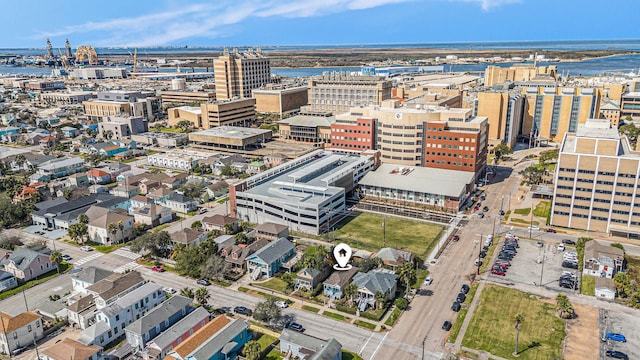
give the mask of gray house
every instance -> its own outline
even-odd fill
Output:
[[[342,360],[342,346],[339,342],[332,338],[328,340],[321,339],[305,334],[287,329],[283,329],[280,338],[280,351],[285,354],[290,354],[290,358],[297,358],[301,360]]]
[[[17,280],[15,276],[13,274],[0,270],[0,292],[4,291],[9,290],[18,286]]]
[[[50,261],[50,250],[46,248],[41,249],[33,248],[35,249],[21,247],[18,248],[12,253],[0,260],[0,266],[4,266],[4,271],[12,274],[21,281],[28,281],[55,269],[56,268],[55,264]]]
[[[149,341],[142,354],[143,359],[150,359],[161,360],[176,346],[184,341],[208,323],[211,317],[208,311],[203,307],[198,307],[193,311],[168,329],[163,332],[154,339]]]
[[[125,328],[127,342],[133,347],[142,350],[147,344],[151,340],[180,320],[193,310],[193,300],[180,295],[176,295],[162,303],[148,313]]]
[[[356,300],[358,301],[360,311],[366,310],[368,306],[376,307],[375,293],[382,293],[386,299],[394,299],[397,287],[397,275],[392,272],[381,269],[369,271],[368,273],[358,273],[354,276],[353,281],[357,288],[357,293]]]

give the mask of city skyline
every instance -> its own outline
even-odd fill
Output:
[[[69,38],[73,47],[85,44],[99,47],[116,46],[166,46],[321,45],[398,44],[415,43],[571,40],[632,39],[640,38],[636,29],[610,26],[604,27],[586,26],[582,19],[618,17],[624,22],[615,6],[595,8],[545,0],[316,0],[301,2],[287,0],[257,1],[250,0],[207,2],[197,1],[179,2],[172,0],[157,2],[127,2],[116,0],[109,5],[96,8],[95,4],[73,0],[64,0],[53,6],[43,6],[33,9],[20,2],[4,3],[5,13],[23,16],[10,16],[0,26],[0,48],[42,47],[49,37],[56,48],[63,46],[65,38]],[[640,5],[628,4],[626,14],[636,13],[632,8]],[[25,26],[25,17],[29,20]]]

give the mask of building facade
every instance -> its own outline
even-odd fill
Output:
[[[222,55],[213,61],[214,73],[217,99],[248,98],[252,97],[252,90],[260,87],[266,84],[270,83],[271,74],[269,58],[265,57],[259,48],[255,51],[251,48],[244,52],[240,52],[235,47],[231,53],[226,47]]]
[[[490,87],[496,84],[501,84],[505,82],[517,82],[530,81],[540,79],[544,79],[553,81],[557,80],[557,65],[541,66],[537,66],[534,64],[523,64],[521,65],[514,65],[510,67],[494,66],[488,66],[485,70],[485,74],[484,85]]]
[[[305,86],[286,86],[269,84],[259,89],[252,90],[253,97],[256,99],[256,111],[260,113],[268,113],[281,115],[299,111],[301,107],[307,104],[308,100],[308,88]]]
[[[82,102],[85,114],[89,120],[98,121],[107,116],[126,116],[142,117],[147,120],[155,119],[161,112],[160,99],[156,98],[154,93],[146,93],[134,91],[110,91],[108,92],[99,92],[96,99],[92,99]]]
[[[364,151],[376,149],[377,127],[376,119],[372,118],[363,117],[347,118],[349,117],[342,118],[339,114],[331,125],[331,148],[335,150]]]
[[[104,139],[108,138],[111,140],[120,140],[128,138],[132,135],[148,132],[148,121],[142,117],[132,117],[110,116],[102,119],[105,120],[98,124],[99,133]]]
[[[201,104],[201,118],[202,124],[201,128],[206,129],[221,126],[237,126],[248,127],[256,121],[255,99],[243,98],[236,98],[228,100],[222,100],[211,102]]]
[[[380,105],[383,101],[391,98],[392,81],[378,76],[363,76],[359,75],[355,76],[343,73],[332,73],[311,79],[308,84],[308,97],[309,105],[302,108],[301,111],[326,112],[330,112],[334,114],[339,114],[348,111],[352,107],[364,105]]]
[[[506,92],[479,92],[475,104],[474,112],[476,116],[480,116],[487,117],[489,126],[488,129],[488,145],[490,149],[499,144],[504,144],[512,148],[514,147],[520,134],[525,108],[525,98],[522,94]]]
[[[180,105],[193,106],[197,103],[203,103],[216,100],[216,96],[215,92],[211,91],[161,91],[160,95],[163,106],[171,105],[175,106]]]

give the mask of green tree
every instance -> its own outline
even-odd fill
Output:
[[[556,298],[556,310],[560,318],[565,319],[569,319],[575,317],[575,311],[567,296],[564,294],[558,294]]]
[[[371,270],[376,269],[381,265],[381,261],[380,258],[368,258],[362,260],[359,265],[360,271],[365,273],[370,271]]]
[[[518,347],[519,343],[519,334],[521,325],[524,321],[525,320],[523,315],[519,313],[514,316],[516,333],[515,348],[513,355],[518,356],[519,355],[519,351]]]
[[[225,165],[221,170],[221,175],[224,176],[234,176],[237,172],[237,170],[229,164],[227,165]]]
[[[257,320],[262,321],[268,324],[273,320],[279,319],[281,313],[281,309],[276,305],[276,301],[277,301],[275,297],[269,297],[264,301],[258,304],[255,309],[253,313],[253,317]]]
[[[215,279],[219,281],[223,276],[229,264],[220,255],[214,254],[209,256],[202,268],[201,272],[202,276],[211,279]]]
[[[207,288],[205,287],[200,287],[195,291],[194,295],[194,299],[200,304],[204,306],[206,306],[211,296]]]
[[[632,292],[633,290],[631,278],[628,273],[624,272],[617,272],[613,277],[613,281],[617,289],[619,297],[624,298],[628,297]]]
[[[353,306],[353,301],[358,289],[356,285],[352,283],[350,283],[343,288],[343,291],[346,298],[349,299],[349,304]]]
[[[259,342],[255,340],[250,340],[252,341],[249,341],[245,344],[243,349],[243,353],[247,360],[258,360],[261,352],[261,346]]]
[[[204,183],[200,181],[190,181],[180,187],[180,191],[186,196],[192,198],[199,198],[205,187]]]
[[[497,163],[501,160],[504,156],[512,153],[512,149],[506,145],[504,144],[499,144],[493,148],[494,158],[494,162]]]
[[[225,224],[224,225],[224,233],[228,235],[234,234],[234,228],[232,224],[227,224],[229,223]]]
[[[612,242],[611,247],[614,247],[624,251],[625,250],[623,245],[619,243],[613,243]]]
[[[318,270],[322,270],[328,264],[327,255],[328,257],[328,252],[327,248],[322,245],[310,247],[305,251],[301,260],[301,268],[313,269]]]
[[[638,138],[640,134],[640,128],[636,127],[635,124],[631,123],[632,124],[627,124],[620,126],[619,131],[619,133],[625,135],[628,139],[633,148],[635,148]]]
[[[549,150],[541,152],[539,158],[539,163],[544,166],[550,161],[552,160],[556,160],[558,158],[559,154],[559,149],[551,149],[553,150]]]
[[[174,250],[174,258],[176,262],[176,266],[175,268],[181,275],[185,275],[190,277],[197,278],[201,276],[201,268],[206,260],[206,255],[201,250],[199,246],[187,246]]]
[[[116,236],[118,232],[118,225],[115,223],[109,223],[107,227],[107,232],[113,235],[113,240],[115,241],[110,241],[111,243],[115,243]]]
[[[56,268],[59,275],[60,272],[60,264],[62,261],[62,253],[58,251],[55,251],[50,254],[50,261],[56,265]]]
[[[403,311],[407,308],[408,304],[408,301],[404,298],[397,298],[394,303],[397,308],[402,311]]]
[[[117,224],[118,229],[120,232],[122,242],[124,243],[124,224],[122,220],[120,220]]]
[[[193,289],[192,289],[188,287],[185,287],[180,290],[180,295],[181,295],[185,297],[193,299],[195,295]]]
[[[188,131],[189,130],[193,127],[193,123],[189,121],[185,120],[181,120],[176,124],[176,128],[180,129],[183,133]]]
[[[382,292],[378,291],[374,294],[375,305],[376,303],[376,309],[382,309],[385,305],[386,301],[386,297],[385,296]]]
[[[87,215],[83,213],[83,214],[78,215],[78,219],[77,217],[78,223],[87,224],[89,223],[89,219]]]
[[[537,185],[541,183],[545,174],[545,169],[538,164],[532,165],[519,172],[523,177],[523,183],[530,185]]]
[[[87,162],[93,166],[93,167],[97,167],[101,162],[107,159],[107,157],[106,156],[99,153],[92,153],[85,158],[85,162]]]
[[[192,230],[193,229],[197,229],[199,230],[203,228],[203,225],[201,221],[200,220],[196,220],[198,221],[194,221],[191,225]]]
[[[406,284],[405,296],[407,296],[411,285],[416,279],[416,271],[412,263],[406,262],[397,268],[396,273],[400,281]]]
[[[159,232],[147,232],[135,239],[130,245],[130,249],[134,252],[138,253],[143,252],[155,257],[163,257],[167,258],[169,255],[169,250],[172,244],[172,242],[169,233],[165,231],[161,231]]]

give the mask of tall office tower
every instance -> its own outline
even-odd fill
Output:
[[[520,133],[525,107],[524,95],[511,91],[513,92],[480,92],[475,102],[474,111],[476,116],[488,117],[489,129],[488,140],[490,149],[499,144],[504,144],[512,148],[516,143]]]
[[[271,73],[270,68],[270,60],[262,54],[261,48],[254,51],[251,47],[245,52],[240,52],[235,47],[231,53],[226,47],[222,56],[213,61],[216,90],[216,97],[221,100],[239,97],[244,98],[248,98],[252,97],[252,90],[260,87],[270,82]]]

